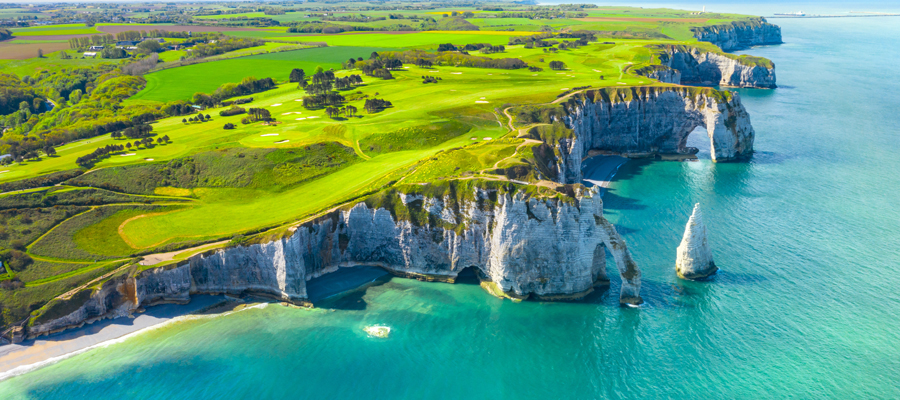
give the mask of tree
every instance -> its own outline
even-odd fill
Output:
[[[39,58],[43,58],[44,56],[43,50],[39,48],[37,52],[37,57]]]
[[[170,141],[170,138],[166,135],[164,135],[162,139],[167,143],[171,142]]]
[[[183,118],[182,121],[182,123],[186,123],[188,122],[186,118]]]
[[[300,82],[305,80],[305,73],[302,69],[296,68],[291,71],[290,76],[290,82]]]
[[[132,145],[130,142],[126,144],[126,148],[130,150],[132,146]]]
[[[155,52],[159,52],[162,47],[159,42],[153,39],[149,39],[141,42],[136,46],[141,53],[148,54]]]
[[[79,103],[82,97],[83,92],[79,89],[74,89],[69,95],[69,102],[74,105],[75,104]]]
[[[561,61],[552,61],[549,63],[549,67],[554,70],[562,70],[566,69],[566,64]]]
[[[351,116],[351,117],[355,115],[358,110],[357,109],[357,108],[351,105],[349,105],[343,108],[344,115]]]
[[[323,67],[319,66],[317,66],[314,71],[314,75],[315,74],[323,73],[324,71]]]

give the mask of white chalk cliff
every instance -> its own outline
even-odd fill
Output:
[[[724,51],[730,51],[742,49],[758,45],[778,44],[782,43],[781,27],[770,23],[764,18],[757,18],[747,21],[737,21],[727,24],[691,28],[696,40],[714,43]]]
[[[752,88],[776,88],[775,66],[771,61],[756,57],[742,57],[710,51],[691,46],[659,45],[650,47],[656,52],[655,56],[660,64],[636,69],[633,72],[667,83],[709,86],[713,85]]]
[[[684,279],[700,279],[705,278],[715,273],[718,269],[714,263],[711,251],[708,244],[706,227],[704,223],[699,203],[694,206],[692,214],[686,226],[683,238],[680,244],[677,248],[676,263],[676,272],[678,276]]]
[[[714,162],[739,161],[752,155],[755,133],[738,94],[705,88],[671,87],[637,87],[588,91],[581,95],[572,97],[560,105],[563,109],[553,122],[562,123],[572,132],[569,136],[553,139],[541,138],[557,148],[555,161],[556,181],[564,183],[582,182],[581,162],[591,150],[617,154],[632,158],[653,157],[657,155],[684,155],[697,153],[697,149],[686,147],[688,135],[698,127],[705,127],[710,140],[712,158]]]
[[[579,185],[564,186],[569,195],[542,188],[526,188],[511,183],[464,181],[452,181],[437,185],[415,185],[381,192],[351,207],[334,211],[319,219],[302,224],[280,236],[255,243],[224,248],[194,256],[181,264],[149,269],[127,277],[110,280],[97,292],[86,291],[76,302],[57,302],[51,318],[34,318],[28,332],[30,337],[66,329],[92,319],[126,314],[140,306],[165,301],[188,301],[192,293],[256,294],[302,304],[307,298],[306,284],[308,280],[347,266],[362,265],[379,266],[397,275],[422,279],[452,282],[464,268],[475,268],[479,275],[510,296],[555,300],[584,297],[596,286],[610,283],[606,272],[606,253],[613,255],[621,280],[620,303],[640,305],[640,271],[613,225],[602,216],[603,204],[596,191]]]

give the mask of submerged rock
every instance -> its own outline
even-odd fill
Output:
[[[376,326],[369,326],[364,329],[367,334],[372,337],[382,338],[386,338],[390,335],[391,328],[386,326],[374,325]]]
[[[718,269],[714,263],[707,239],[707,231],[702,219],[702,214],[699,203],[694,206],[693,212],[687,224],[683,238],[677,249],[676,266],[676,272],[679,277],[683,279],[699,279],[707,277],[715,273]]]

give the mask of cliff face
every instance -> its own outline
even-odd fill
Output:
[[[74,311],[31,327],[28,334],[32,337],[79,324],[88,319],[115,311],[119,315],[143,305],[164,301],[186,301],[193,293],[254,293],[303,304],[307,300],[306,281],[334,271],[339,267],[362,265],[380,266],[398,275],[452,282],[464,268],[475,268],[481,277],[512,297],[534,296],[541,299],[578,298],[590,293],[595,285],[608,283],[606,271],[606,250],[612,254],[622,279],[620,302],[624,304],[640,304],[640,271],[613,225],[602,216],[602,201],[595,191],[576,185],[562,187],[571,193],[536,194],[509,183],[481,184],[450,182],[446,188],[410,187],[403,190],[388,190],[346,209],[335,211],[317,220],[300,225],[283,237],[262,243],[231,247],[195,256],[179,266],[146,270],[132,277],[109,281]]]
[[[646,71],[642,69],[635,71],[666,83],[700,85],[714,85],[755,88],[776,88],[775,66],[771,61],[754,57],[739,57],[731,55],[719,54],[698,48],[685,46],[660,46],[657,55],[661,65]]]
[[[732,51],[746,48],[757,45],[778,44],[782,43],[781,28],[776,25],[769,23],[763,18],[758,18],[750,21],[736,21],[729,24],[692,28],[694,36],[698,40],[714,43],[724,51]]]
[[[750,123],[749,116],[741,103],[738,94],[707,89],[675,87],[649,87],[645,88],[629,88],[589,91],[583,96],[573,97],[564,105],[565,113],[559,119],[572,133],[570,137],[559,139],[556,145],[558,152],[556,167],[559,181],[568,183],[581,182],[581,162],[591,150],[620,154],[630,157],[651,157],[657,155],[696,153],[697,149],[686,147],[687,136],[697,127],[704,126],[710,139],[713,162],[742,160],[752,153],[755,133]]]

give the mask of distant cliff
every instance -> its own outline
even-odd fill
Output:
[[[732,51],[746,48],[757,45],[778,44],[782,43],[781,27],[770,23],[763,18],[757,18],[747,21],[736,21],[726,24],[691,28],[694,36],[699,41],[711,42],[725,51]]]
[[[636,73],[667,83],[679,84],[702,85],[708,86],[713,85],[756,88],[776,88],[775,65],[768,59],[743,55],[739,56],[726,53],[716,52],[696,47],[681,45],[650,45],[654,60],[659,63],[632,70]]]
[[[194,256],[182,263],[121,275],[96,288],[77,293],[71,300],[55,300],[30,322],[29,337],[63,330],[97,318],[124,315],[143,305],[169,301],[184,302],[194,293],[256,294],[296,303],[308,302],[306,281],[346,266],[374,264],[397,275],[429,280],[452,282],[463,269],[473,268],[483,280],[508,297],[552,300],[578,298],[590,293],[595,285],[607,285],[606,251],[613,255],[622,280],[620,303],[640,304],[640,271],[613,225],[602,216],[603,206],[597,192],[579,185],[562,185],[555,189],[504,182],[465,180],[406,186],[385,190],[349,207],[335,211],[276,235]]]

